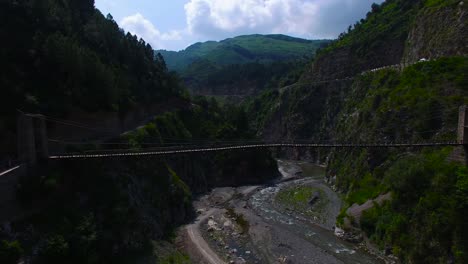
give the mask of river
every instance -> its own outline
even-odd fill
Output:
[[[201,221],[191,228],[198,228],[209,248],[203,251],[213,250],[223,262],[218,261],[208,263],[384,263],[354,244],[341,240],[334,235],[333,227],[341,206],[341,201],[338,195],[323,183],[325,168],[305,162],[279,160],[278,165],[283,178],[278,183],[267,186],[248,186],[237,188],[218,188],[195,203],[195,207],[201,212]],[[304,211],[296,210],[278,200],[279,193],[290,192],[294,195],[297,188],[308,188],[320,191],[319,206],[308,208]],[[199,263],[207,263],[206,260]]]

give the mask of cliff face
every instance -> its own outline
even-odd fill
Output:
[[[339,47],[329,52],[324,53],[318,56],[311,67],[302,77],[301,82],[332,81],[338,79],[342,79],[355,76],[355,75],[367,70],[389,65],[399,64],[404,51],[404,39],[400,38],[387,38],[371,46],[367,47],[363,47],[357,44],[348,46]]]
[[[431,59],[452,56],[463,56],[468,54],[468,45],[466,39],[468,35],[467,19],[467,4],[460,0],[459,4],[446,6],[439,8],[427,8],[422,10],[417,16],[408,37],[405,53],[403,60],[406,63],[413,63],[422,58]]]
[[[429,7],[417,1],[395,1],[388,1],[377,11],[368,16],[367,20],[355,26],[353,30],[327,48],[318,55],[312,66],[305,71],[297,85],[286,88],[275,100],[274,108],[269,102],[263,103],[270,108],[264,127],[260,127],[260,132],[267,140],[292,139],[332,139],[336,137],[335,129],[343,103],[350,99],[353,92],[351,86],[359,86],[359,78],[361,73],[384,66],[404,64],[408,65],[417,62],[422,58],[435,58],[451,56],[466,56],[468,52],[466,42],[468,35],[466,24],[466,4],[450,4],[437,8],[433,6]],[[384,32],[375,32],[376,28],[380,28]],[[261,111],[261,107],[257,107],[257,111]]]

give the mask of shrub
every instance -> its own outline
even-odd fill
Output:
[[[11,242],[4,240],[2,240],[0,244],[0,263],[7,264],[16,264],[24,252],[20,244],[20,242],[16,241],[17,240]]]

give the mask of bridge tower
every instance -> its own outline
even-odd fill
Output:
[[[458,143],[459,143],[463,144],[462,148],[463,148],[465,164],[467,164],[468,166],[468,107],[465,105],[459,108],[459,113],[458,130],[457,137]]]
[[[468,144],[468,107],[466,106],[461,106],[459,109],[459,113],[458,132],[458,142],[464,144],[464,145]]]
[[[38,160],[42,160],[47,159],[49,155],[48,148],[47,135],[47,131],[46,124],[44,116],[40,115],[32,115],[28,114],[20,113],[17,120],[17,147],[18,157],[19,161],[28,165],[33,166],[37,164]]]

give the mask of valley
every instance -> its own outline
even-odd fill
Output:
[[[372,4],[362,4],[359,16],[343,23],[350,24],[346,30],[337,22],[321,26],[335,39],[305,39],[277,33],[293,24],[299,6],[310,11],[301,1],[265,1],[291,5],[270,18],[296,10],[288,21],[263,20],[263,34],[254,34],[255,19],[270,14],[266,4],[250,10],[239,7],[239,1],[214,5],[215,1],[186,1],[187,29],[164,32],[151,23],[149,13],[116,18],[97,8],[94,0],[29,0],[0,2],[0,34],[7,36],[0,47],[0,246],[0,264],[106,263],[209,264],[235,263],[451,263],[468,263],[468,87],[467,2],[458,0],[385,0]],[[229,31],[218,19],[232,22],[234,17],[213,16],[213,12],[235,10],[248,13],[250,18],[230,26],[249,25],[249,30]],[[163,49],[169,42],[198,41],[177,52]],[[311,14],[298,24],[320,23],[318,0],[317,13]],[[219,33],[216,42],[194,32],[205,26],[205,33]],[[301,37],[314,36],[318,26],[308,26]],[[341,11],[359,7],[352,0]],[[341,27],[342,34],[330,31],[331,26]],[[176,3],[146,3],[159,7]],[[269,27],[272,22],[283,23],[281,27]],[[252,6],[257,1],[241,1]]]

